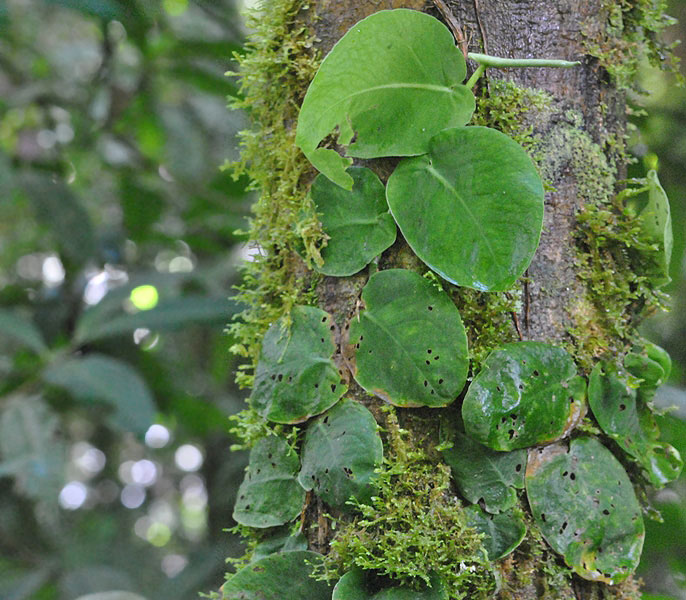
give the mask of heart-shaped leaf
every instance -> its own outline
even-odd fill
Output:
[[[430,586],[425,585],[419,590],[404,586],[394,586],[388,587],[389,581],[375,576],[374,574],[357,569],[353,569],[342,577],[336,585],[334,589],[332,600],[448,600],[448,594],[439,576],[434,573],[430,574]]]
[[[286,441],[276,436],[268,436],[258,441],[251,451],[249,464],[244,479],[239,488],[233,515],[234,520],[243,525],[258,528],[279,526],[296,518],[301,512],[305,499],[305,491],[297,481],[297,474],[300,466],[297,454],[290,447]]]
[[[230,578],[222,587],[222,600],[331,600],[332,589],[327,583],[315,580],[312,576],[314,567],[322,561],[322,554],[306,551],[294,551],[274,554],[246,566]]]
[[[300,484],[307,490],[312,490],[328,504],[341,510],[347,510],[346,502],[352,498],[360,502],[368,502],[373,493],[374,470],[380,466],[383,455],[383,448],[374,417],[362,404],[345,399],[309,425],[302,450],[302,467],[299,477]]]
[[[603,431],[642,466],[648,479],[655,487],[662,487],[667,483],[674,480],[680,475],[683,465],[679,452],[669,444],[658,442],[659,436],[658,426],[648,406],[638,398],[638,391],[634,388],[629,387],[627,380],[611,363],[600,363],[594,368],[590,378],[589,389],[589,403],[595,417]]]
[[[452,447],[442,452],[445,461],[451,468],[453,478],[462,496],[472,503],[483,502],[486,510],[491,513],[497,513],[513,507],[517,502],[516,488],[523,488],[526,462],[526,451],[522,449],[511,452],[497,452],[475,441],[455,427],[450,427],[444,419],[441,425],[442,439],[452,441]]]
[[[271,326],[264,337],[250,402],[253,409],[266,419],[279,423],[299,423],[330,408],[348,389],[341,382],[337,368],[332,358],[335,349],[332,332],[334,327],[330,315],[316,307],[298,306],[291,311],[291,329],[286,328],[283,318]]]
[[[362,299],[367,309],[351,323],[350,342],[355,352],[355,358],[352,365],[354,378],[366,390],[397,406],[445,406],[453,402],[464,386],[468,367],[468,355],[466,334],[458,311],[448,295],[426,279],[408,270],[392,269],[374,273],[363,290]]]
[[[507,451],[555,441],[567,435],[583,415],[586,383],[582,378],[576,375],[576,367],[572,358],[564,349],[545,343],[527,341],[507,344],[493,351],[487,358],[480,372],[469,387],[462,406],[462,415],[466,433],[476,440],[497,451]]]
[[[529,156],[514,140],[496,130],[483,127],[471,126],[446,129],[431,139],[427,154],[402,161],[390,177],[387,186],[387,197],[391,212],[407,241],[419,258],[437,273],[450,282],[483,291],[506,291],[528,267],[538,245],[542,227],[544,193],[541,180]]]
[[[448,29],[435,18],[417,11],[399,9],[377,12],[357,23],[338,42],[324,59],[307,92],[301,108],[297,128],[296,143],[315,167],[332,181],[350,190],[353,182],[345,170],[352,162],[332,149],[319,147],[328,135],[338,133],[338,144],[346,148],[347,156],[365,158],[418,155],[427,151],[429,139],[436,133],[448,127],[467,124],[474,110],[474,95],[461,83],[467,73],[464,58]]]
[[[375,257],[392,245],[395,240],[397,231],[395,223],[388,210],[385,195],[385,188],[374,172],[369,169],[361,167],[350,167],[347,172],[354,180],[352,191],[348,191],[333,183],[323,175],[319,175],[314,181],[311,190],[311,196],[319,213],[323,229],[330,239],[321,254],[324,262],[317,270],[327,275],[336,276],[349,276],[361,270]]]
[[[465,509],[468,524],[479,532],[484,534],[483,543],[487,551],[490,560],[499,560],[516,549],[525,537],[527,529],[523,519],[512,511],[505,512],[495,515],[486,513],[477,505],[473,505]]]
[[[612,454],[594,438],[579,438],[571,441],[568,449],[561,443],[529,451],[526,476],[527,495],[533,516],[544,537],[554,550],[562,555],[569,566],[583,578],[612,584],[622,582],[638,566],[644,538],[644,526],[641,515],[641,508],[636,498],[632,484],[622,466]]]

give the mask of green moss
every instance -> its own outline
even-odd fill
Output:
[[[678,42],[671,44],[661,40],[662,32],[677,21],[665,13],[668,5],[667,0],[606,0],[604,10],[607,17],[604,30],[598,32],[595,23],[589,23],[584,27],[585,39],[584,45],[587,52],[598,59],[600,63],[609,73],[615,85],[621,89],[635,88],[635,77],[641,62],[645,59],[654,66],[673,73],[679,83],[683,85],[684,77],[679,72],[679,60],[672,51]]]
[[[378,490],[370,505],[357,505],[359,515],[349,522],[338,524],[339,530],[319,574],[321,578],[333,580],[352,568],[357,567],[410,586],[416,586],[429,581],[428,574],[435,571],[446,583],[451,600],[466,598],[488,598],[495,588],[495,579],[481,542],[481,535],[467,525],[459,500],[450,493],[450,470],[445,464],[439,464],[418,448],[417,440],[405,439],[409,432],[399,428],[393,409],[388,410],[386,456],[377,477]]]
[[[246,265],[236,299],[247,307],[229,328],[236,341],[231,350],[250,362],[242,367],[236,379],[241,386],[249,387],[252,383],[251,371],[256,363],[262,336],[270,324],[289,311],[296,304],[309,304],[315,302],[312,277],[306,266],[321,261],[319,250],[325,242],[322,230],[312,203],[307,194],[307,185],[314,175],[314,170],[294,143],[298,107],[321,60],[313,46],[315,37],[302,19],[302,13],[307,7],[305,0],[271,0],[250,16],[249,25],[253,32],[247,44],[245,56],[238,56],[241,98],[233,103],[233,108],[244,109],[250,117],[254,126],[240,133],[241,161],[227,166],[236,178],[244,174],[250,177],[252,189],[259,190],[248,232],[248,244],[258,249],[255,259]],[[302,260],[296,250],[301,249]]]

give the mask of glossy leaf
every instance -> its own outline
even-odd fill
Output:
[[[42,354],[47,350],[47,346],[40,330],[32,322],[13,311],[4,309],[0,309],[0,333],[4,336],[10,337],[25,346],[37,353]]]
[[[368,502],[373,494],[373,479],[375,469],[380,466],[383,455],[383,449],[376,422],[369,410],[359,403],[351,400],[344,399],[326,413],[309,425],[302,450],[302,468],[298,478],[301,484],[306,490],[312,490],[328,504],[340,510],[350,509],[345,503],[353,498],[360,502]]]
[[[354,569],[342,576],[334,588],[332,600],[448,600],[449,597],[444,585],[438,575],[431,573],[430,578],[431,586],[426,586],[418,590],[406,586],[398,585],[383,588],[379,585],[380,579],[359,569]],[[387,579],[382,582],[388,584]]]
[[[483,127],[471,126],[448,129],[431,138],[427,154],[402,161],[388,180],[387,197],[391,212],[407,241],[419,258],[433,270],[451,283],[484,291],[506,291],[528,267],[538,245],[542,227],[544,192],[542,182],[530,157],[514,140],[496,130]]]
[[[659,431],[658,426],[648,406],[638,398],[638,391],[628,385],[627,379],[611,363],[600,363],[594,368],[590,378],[589,391],[589,403],[595,417],[603,431],[642,466],[648,479],[655,487],[662,487],[667,483],[676,479],[680,475],[683,465],[679,452],[669,444],[659,442]]]
[[[324,263],[321,267],[316,267],[318,271],[330,276],[349,276],[361,270],[375,257],[392,245],[396,238],[396,225],[388,210],[384,186],[374,172],[369,169],[361,167],[350,167],[347,172],[353,178],[354,184],[352,190],[348,191],[333,183],[323,175],[319,175],[314,181],[311,190],[311,197],[315,204],[324,231],[330,238],[322,252]]]
[[[418,155],[427,151],[429,139],[436,133],[448,127],[467,124],[474,110],[475,101],[472,92],[461,83],[466,75],[465,61],[449,30],[436,19],[418,11],[400,9],[377,12],[357,23],[343,36],[324,59],[307,92],[301,108],[297,128],[296,143],[315,167],[333,182],[351,190],[352,178],[344,171],[352,162],[332,149],[319,146],[330,134],[337,135],[338,144],[345,148],[347,156],[365,158]]]
[[[291,312],[292,323],[289,331],[285,328],[283,319],[272,325],[264,336],[250,404],[264,418],[279,423],[298,423],[323,412],[335,404],[347,389],[342,383],[336,366],[332,359],[335,347],[332,332],[334,326],[330,316],[325,312],[315,307],[297,306]]]
[[[366,308],[351,324],[350,343],[355,354],[352,366],[354,377],[363,388],[392,404],[405,407],[420,406],[442,407],[452,403],[464,386],[468,367],[468,355],[466,334],[458,311],[448,295],[428,280],[408,270],[392,269],[374,273],[363,290],[362,299]]]
[[[655,286],[660,286],[670,282],[669,269],[673,243],[673,236],[669,200],[659,181],[656,171],[650,170],[646,177],[648,188],[648,200],[644,209],[639,213],[638,218],[641,224],[642,231],[655,245],[657,252],[653,260],[655,273],[651,275],[651,280]]]
[[[300,551],[307,550],[307,540],[301,531],[295,534],[290,531],[290,527],[286,527],[284,530],[257,544],[252,554],[251,563],[256,562],[270,555],[281,552]]]
[[[222,600],[331,600],[332,588],[326,583],[312,578],[313,566],[322,561],[322,555],[307,551],[294,551],[274,554],[248,565],[239,571],[222,586]]]
[[[507,555],[517,548],[524,538],[527,531],[526,525],[521,517],[512,511],[505,512],[495,515],[486,513],[477,505],[472,505],[465,509],[468,524],[484,535],[483,542],[490,560],[497,560]]]
[[[519,342],[507,344],[495,350],[487,357],[482,369],[469,387],[462,406],[462,415],[466,433],[474,439],[497,451],[507,451],[555,441],[567,435],[583,415],[586,383],[582,378],[576,375],[576,367],[571,356],[562,348],[540,342]]]
[[[295,519],[301,512],[305,499],[305,491],[298,482],[297,477],[300,465],[297,455],[286,441],[276,436],[268,436],[258,441],[251,451],[249,463],[244,479],[238,490],[236,504],[232,515],[236,522],[250,527],[261,528],[279,526]]]
[[[644,530],[640,506],[636,498],[632,484],[623,468],[611,452],[594,438],[579,438],[571,441],[568,449],[565,444],[556,444],[543,448],[530,450],[526,476],[527,495],[533,516],[544,537],[554,550],[562,555],[569,567],[585,579],[613,584],[623,581],[638,565],[643,544]]]
[[[517,502],[516,488],[524,488],[524,478],[526,463],[526,451],[522,449],[511,452],[497,452],[475,441],[455,427],[449,427],[445,421],[441,425],[442,439],[452,441],[452,447],[442,452],[445,461],[451,468],[453,478],[461,495],[471,503],[483,502],[486,510],[491,513],[497,513],[513,507]]]
[[[43,379],[49,384],[63,388],[75,399],[84,402],[101,402],[110,406],[113,410],[109,420],[112,425],[120,430],[143,434],[153,422],[156,408],[154,400],[144,380],[134,369],[125,363],[107,356],[93,353],[83,357],[70,358],[62,362],[54,362],[43,374]]]

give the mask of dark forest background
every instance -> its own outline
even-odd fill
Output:
[[[230,415],[242,408],[244,394],[233,383],[236,361],[229,352],[232,341],[223,329],[236,309],[229,298],[240,277],[239,264],[251,255],[242,234],[252,201],[244,180],[234,181],[222,166],[238,157],[236,133],[247,125],[246,116],[225,107],[238,88],[224,73],[233,68],[232,53],[240,52],[247,33],[239,13],[245,7],[231,0],[0,0],[0,597],[4,600],[70,600],[107,590],[126,590],[148,599],[188,600],[220,586],[228,557],[242,552],[230,529],[234,495],[246,465],[244,452],[231,452]],[[675,239],[672,265],[671,312],[655,316],[644,325],[644,333],[669,351],[675,363],[670,384],[661,391],[659,402],[677,408],[659,420],[664,438],[686,454],[686,89],[675,87],[675,76],[645,66],[640,83],[647,94],[632,94],[635,130],[629,144],[636,161],[629,175],[640,177],[656,166],[671,200]],[[665,522],[650,521],[641,572],[648,598],[686,599],[686,477],[650,498]],[[667,32],[672,39],[686,38],[686,0],[671,0],[671,13],[681,20]],[[686,48],[677,46],[676,53],[686,59]]]

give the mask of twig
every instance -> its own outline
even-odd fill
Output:
[[[459,24],[449,8],[443,0],[433,0],[435,5],[447,23],[466,60],[468,51],[468,43]]]

